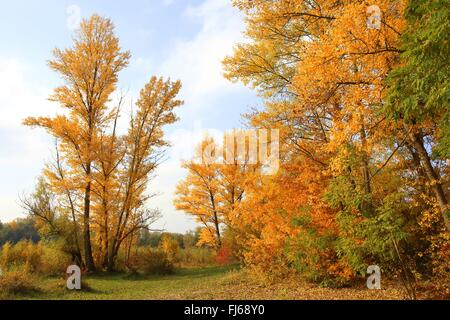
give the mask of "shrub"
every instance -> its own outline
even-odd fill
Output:
[[[209,265],[213,265],[216,263],[214,251],[210,248],[204,248],[192,247],[192,248],[181,250],[179,253],[179,258],[178,263],[183,266],[190,267],[200,267]]]
[[[3,297],[13,295],[23,294],[27,294],[40,291],[39,287],[35,283],[37,280],[27,272],[23,270],[17,270],[4,272],[0,277],[0,293]]]
[[[57,243],[53,243],[45,244],[42,242],[35,244],[30,241],[23,240],[14,245],[7,243],[0,249],[0,267],[5,270],[17,268],[24,268],[26,272],[42,274],[43,275],[55,275],[66,271],[67,266],[71,264],[71,261],[68,255],[64,253]]]
[[[297,237],[288,242],[286,249],[291,265],[307,280],[318,284],[324,287],[343,287],[348,285],[355,279],[356,273],[347,262],[345,257],[341,257],[338,253],[339,241],[343,241],[334,234],[330,232],[320,232],[313,226],[309,215],[305,215],[298,218],[294,221],[295,225],[302,227],[302,231],[298,233]]]
[[[138,268],[142,273],[147,274],[170,274],[174,272],[174,264],[163,251],[156,249],[146,249],[141,252],[138,259]]]
[[[235,286],[240,285],[244,285],[254,280],[255,280],[249,273],[249,269],[245,268],[247,269],[236,269],[228,271],[224,277],[220,280],[220,284],[225,286],[227,285],[231,285]]]
[[[178,241],[168,234],[163,234],[160,245],[160,249],[164,252],[168,259],[172,261],[176,261],[178,257],[178,255],[180,248]]]
[[[41,262],[39,267],[38,272],[45,275],[58,275],[66,272],[68,266],[74,264],[71,260],[70,256],[66,253],[62,251],[58,244],[51,243],[43,247],[43,254],[41,257]]]
[[[1,252],[0,265],[4,269],[21,266],[25,266],[27,272],[37,272],[40,266],[41,259],[42,253],[42,246],[36,245],[29,241],[23,240],[14,245],[8,243],[4,245]]]

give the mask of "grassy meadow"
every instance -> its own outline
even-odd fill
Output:
[[[402,299],[402,291],[396,286],[391,284],[381,290],[368,290],[363,284],[349,288],[333,289],[320,287],[294,278],[282,282],[260,283],[251,280],[248,274],[237,265],[230,265],[226,266],[214,266],[199,268],[178,268],[173,275],[136,276],[123,273],[87,275],[83,277],[83,283],[88,285],[90,289],[78,291],[70,291],[65,288],[65,281],[58,277],[41,278],[38,284],[39,290],[22,294],[2,297],[8,299],[55,300],[160,300],[164,299],[185,300],[220,300],[224,299],[237,300],[245,299],[256,300],[267,300],[338,299]]]

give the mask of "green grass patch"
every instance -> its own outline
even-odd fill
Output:
[[[105,274],[107,273],[84,276],[83,279],[90,287],[91,291],[69,291],[64,288],[62,279],[51,277],[42,279],[40,285],[42,292],[29,295],[23,298],[30,299],[61,299],[76,300],[80,299],[95,300],[101,300],[105,299],[112,300],[135,299],[143,300],[152,299],[195,299],[199,293],[213,291],[217,288],[217,283],[231,271],[240,268],[236,265],[224,266],[201,268],[177,269],[173,275],[130,275],[121,273]]]

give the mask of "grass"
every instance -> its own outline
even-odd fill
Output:
[[[41,280],[39,284],[41,291],[23,296],[12,297],[18,299],[83,300],[121,300],[136,299],[140,300],[193,299],[204,299],[208,300],[217,299],[316,299],[401,299],[401,292],[394,287],[381,290],[369,290],[362,286],[357,288],[335,289],[320,288],[296,279],[285,280],[281,283],[275,283],[264,285],[253,282],[236,266],[221,266],[217,267],[179,269],[173,275],[161,276],[132,276],[124,274],[102,274],[87,276],[83,278],[91,288],[90,292],[69,291],[64,288],[64,282],[57,278],[46,278]]]
[[[181,269],[170,275],[140,276],[121,274],[102,274],[87,276],[83,278],[91,288],[91,292],[75,291],[69,291],[60,287],[61,280],[53,278],[43,279],[41,286],[43,293],[36,295],[29,296],[28,298],[41,299],[86,299],[90,300],[105,299],[121,300],[132,299],[194,299],[197,292],[211,289],[229,272],[236,269],[236,266],[223,266],[221,267],[211,267],[199,269]]]

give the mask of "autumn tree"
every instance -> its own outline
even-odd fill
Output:
[[[391,266],[417,254],[411,252],[408,241],[420,241],[421,245],[414,248],[422,253],[434,246],[421,229],[424,220],[433,220],[436,205],[442,206],[441,195],[436,193],[442,179],[427,177],[428,172],[446,172],[445,161],[433,162],[427,152],[436,139],[430,133],[435,115],[420,108],[426,115],[428,123],[423,122],[421,127],[407,125],[403,120],[395,122],[385,113],[387,75],[399,65],[400,55],[405,49],[400,42],[407,25],[404,14],[408,1],[378,1],[375,7],[365,1],[237,1],[232,1],[246,16],[246,42],[237,45],[233,54],[224,60],[225,76],[232,81],[240,81],[257,89],[266,104],[264,110],[254,110],[245,116],[249,125],[255,128],[276,128],[280,130],[281,150],[281,175],[264,179],[247,190],[242,209],[247,206],[255,212],[274,204],[263,214],[252,215],[250,210],[241,210],[240,215],[244,219],[248,213],[247,232],[247,262],[266,271],[272,257],[294,238],[300,240],[293,254],[310,250],[311,254],[288,260],[315,270],[323,270],[322,276],[349,278],[356,272],[364,273],[363,267],[369,256]],[[313,192],[319,194],[314,211],[309,208],[311,197],[303,197],[307,192],[289,196],[269,197],[278,187],[289,194],[290,187],[295,185],[302,191],[301,177],[318,188]],[[435,40],[436,57],[440,57],[438,47],[445,46],[444,23],[435,23],[434,31],[424,26],[421,32]],[[274,229],[264,237],[260,232],[266,228],[264,223],[252,229],[265,214],[285,227],[284,231]],[[443,21],[445,13],[429,8],[431,21]],[[440,222],[433,222],[427,232],[439,238]],[[413,12],[420,12],[427,5],[411,4]],[[406,83],[422,88],[413,78],[404,79]],[[401,93],[396,100],[408,104],[408,98]],[[436,80],[435,88],[445,88],[444,81]],[[445,89],[431,96],[445,98]],[[424,132],[415,143],[410,136]],[[441,237],[439,248],[445,248],[446,239]],[[442,79],[445,75],[445,68],[437,77],[427,79]],[[322,259],[314,260],[315,254],[326,254]],[[417,29],[417,25],[412,24],[406,32]],[[445,116],[445,108],[441,108],[439,117]],[[411,268],[397,265],[399,270]],[[312,233],[314,237],[300,237]],[[407,231],[413,232],[414,236],[408,236]],[[412,77],[422,78],[418,73]],[[281,215],[287,220],[279,220]]]
[[[439,206],[448,231],[450,231],[450,221],[448,203],[448,197],[445,192],[444,181],[445,172],[441,172],[433,162],[433,156],[428,153],[431,145],[442,162],[449,158],[449,107],[450,95],[448,55],[450,51],[448,42],[449,38],[450,24],[448,19],[449,9],[447,1],[411,1],[405,15],[408,23],[407,29],[401,40],[402,53],[400,57],[401,65],[392,71],[387,80],[389,87],[386,110],[389,116],[404,122],[407,131],[410,144],[423,167],[426,178],[431,185]]]
[[[223,242],[223,234],[227,228],[230,235],[239,230],[233,226],[240,221],[240,205],[244,198],[246,189],[256,171],[261,170],[261,166],[258,162],[257,156],[249,153],[254,152],[258,153],[258,146],[251,147],[252,139],[241,130],[234,130],[224,134],[221,146],[211,138],[206,137],[197,147],[196,154],[193,160],[187,162],[183,165],[188,171],[188,175],[185,180],[181,181],[177,187],[176,193],[177,197],[174,201],[176,208],[184,211],[195,216],[204,227],[198,244],[209,244],[219,248]],[[258,143],[255,139],[252,143]]]
[[[160,78],[152,77],[141,91],[139,99],[136,104],[137,108],[136,113],[132,115],[128,132],[122,139],[123,153],[116,157],[113,150],[107,152],[108,158],[107,164],[118,170],[113,170],[117,176],[112,178],[113,185],[104,193],[115,198],[116,203],[111,214],[103,212],[103,216],[108,220],[103,222],[102,238],[106,249],[104,259],[109,269],[112,269],[122,243],[128,236],[135,236],[137,241],[138,231],[159,217],[158,211],[144,209],[144,203],[153,196],[147,192],[147,187],[152,175],[162,160],[164,153],[164,148],[168,146],[168,142],[164,140],[163,127],[178,120],[173,110],[183,104],[176,97],[182,85],[179,81],[174,82]],[[101,178],[104,182],[108,176],[102,173]],[[114,165],[116,159],[120,159],[119,163]]]
[[[146,189],[151,177],[163,157],[164,149],[169,145],[163,138],[163,127],[176,121],[174,109],[183,103],[176,98],[182,83],[153,77],[144,87],[132,112],[127,134],[119,134],[118,124],[123,100],[123,95],[116,106],[111,106],[111,95],[116,89],[119,72],[126,67],[130,58],[130,53],[121,51],[118,38],[114,34],[114,27],[111,21],[94,14],[90,19],[82,21],[72,48],[54,51],[55,59],[49,62],[50,67],[60,73],[66,84],[56,89],[50,99],[58,103],[69,112],[55,117],[26,118],[24,124],[44,128],[56,138],[56,160],[48,164],[44,172],[45,180],[60,205],[56,211],[51,213],[55,217],[39,214],[28,205],[29,213],[45,224],[53,223],[54,218],[65,217],[71,227],[71,235],[78,256],[83,245],[84,260],[77,262],[92,271],[99,267],[112,271],[121,247],[125,242],[128,248],[138,241],[139,230],[147,227],[161,216],[158,210],[146,208],[146,204],[153,194]]]
[[[184,163],[182,167],[188,170],[188,176],[176,186],[176,197],[174,200],[174,204],[177,210],[181,210],[194,216],[197,221],[202,224],[203,228],[200,237],[199,244],[208,244],[218,248],[222,245],[221,229],[223,222],[223,216],[220,211],[219,202],[219,187],[217,177],[218,172],[216,160],[218,157],[218,147],[212,138],[205,138],[197,148],[196,159]]]
[[[56,89],[50,99],[58,103],[69,111],[69,115],[60,115],[53,118],[29,118],[24,121],[27,125],[43,127],[60,141],[64,158],[69,159],[72,170],[71,174],[76,175],[79,181],[84,181],[81,186],[73,186],[73,188],[82,188],[84,193],[83,216],[83,232],[85,263],[88,270],[93,271],[95,267],[92,253],[90,225],[92,185],[92,165],[95,160],[94,151],[98,146],[100,129],[108,124],[112,116],[106,105],[110,98],[111,93],[115,90],[118,79],[118,73],[127,66],[130,54],[120,50],[118,38],[114,34],[114,26],[110,20],[94,15],[89,19],[82,22],[75,38],[73,47],[65,50],[55,49],[54,54],[55,59],[49,62],[50,67],[61,75],[65,82],[63,86]]]

